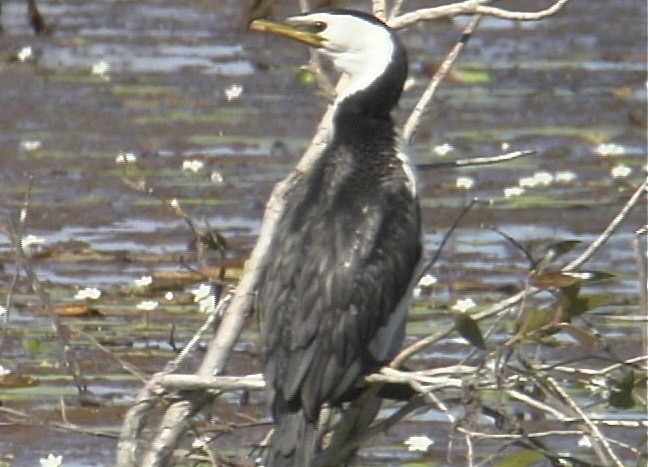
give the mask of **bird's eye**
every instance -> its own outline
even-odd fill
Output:
[[[318,32],[316,33],[322,32],[327,28],[327,24],[321,21],[315,21],[312,26],[313,32]]]

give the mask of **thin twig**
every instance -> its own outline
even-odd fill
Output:
[[[448,73],[479,23],[481,16],[476,14],[470,21],[464,30],[460,39],[443,61],[429,83],[426,89],[412,111],[403,129],[403,137],[407,144],[411,144],[422,117],[427,110],[431,102],[433,96],[439,84]]]
[[[595,241],[591,243],[587,249],[577,258],[564,267],[562,271],[573,271],[589,260],[594,253],[609,239],[627,217],[631,211],[637,204],[648,187],[648,181],[644,181],[628,200],[623,207],[615,217],[608,225]]]
[[[32,288],[37,295],[48,315],[56,332],[57,341],[60,348],[63,360],[63,365],[73,378],[76,387],[80,403],[83,395],[88,389],[81,373],[80,367],[75,357],[74,350],[70,344],[66,330],[61,322],[60,318],[56,313],[49,294],[43,287],[34,270],[30,260],[23,249],[22,238],[19,234],[23,229],[15,225],[13,220],[9,219],[9,232],[12,246],[26,275],[30,282]],[[26,201],[20,216],[20,225],[25,222],[28,216],[31,187],[31,182],[26,193]]]
[[[475,14],[481,14],[514,20],[535,21],[554,15],[564,7],[571,0],[559,0],[547,9],[535,12],[530,12],[510,11],[484,5],[493,2],[493,0],[466,0],[466,1],[435,7],[421,9],[390,19],[389,24],[392,28],[399,29],[404,28],[423,20],[429,20],[460,15]]]
[[[490,165],[496,163],[508,161],[529,155],[536,154],[536,150],[525,150],[523,151],[517,151],[495,156],[456,160],[450,161],[443,161],[427,163],[417,164],[416,167],[419,171],[433,169],[458,168],[475,166]]]

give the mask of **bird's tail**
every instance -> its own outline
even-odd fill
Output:
[[[304,415],[303,410],[290,413],[284,413],[277,416],[273,434],[266,448],[263,465],[265,467],[313,467],[318,448],[317,420],[311,421]]]

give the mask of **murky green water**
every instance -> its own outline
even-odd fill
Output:
[[[188,292],[197,282],[164,282],[154,274],[185,270],[183,263],[195,264],[186,244],[192,239],[186,225],[157,199],[130,188],[122,180],[145,178],[160,198],[178,200],[190,216],[220,230],[230,243],[228,265],[237,270],[253,245],[271,185],[288,172],[308,142],[327,101],[298,78],[298,67],[308,59],[301,46],[240,29],[241,2],[135,2],[40,1],[41,11],[54,28],[52,36],[34,37],[26,23],[24,2],[4,0],[0,21],[5,32],[0,37],[0,226],[18,215],[30,177],[34,179],[26,233],[44,240],[34,253],[33,266],[57,305],[71,302],[79,288],[97,287],[103,295],[91,305],[101,314],[90,318],[65,318],[65,323],[93,336],[110,350],[150,375],[174,354],[169,340],[182,347],[202,321]],[[423,294],[409,328],[412,340],[453,319],[447,307],[468,296],[482,307],[524,287],[528,265],[523,255],[487,226],[496,226],[536,254],[556,240],[576,239],[588,244],[601,232],[645,176],[646,152],[646,3],[635,0],[580,3],[575,0],[562,14],[542,22],[527,24],[485,19],[460,61],[457,74],[442,85],[410,151],[418,163],[500,154],[504,148],[537,150],[536,155],[488,167],[420,172],[426,248],[432,253],[461,208],[474,196],[486,201],[471,210],[431,272],[438,280],[429,294]],[[2,406],[30,412],[38,419],[60,420],[62,402],[68,419],[82,426],[117,433],[122,416],[141,383],[79,334],[71,337],[89,387],[99,402],[98,407],[76,407],[74,385],[60,366],[54,331],[24,277],[16,287],[0,353],[0,366],[38,380],[38,386],[0,389]],[[644,207],[635,211],[586,268],[616,273],[616,279],[588,286],[588,293],[609,299],[588,318],[624,358],[641,354],[641,323],[614,319],[643,314],[637,307],[637,264],[632,248],[633,231],[646,222]],[[64,454],[65,465],[110,465],[116,440],[22,425],[1,414],[0,462],[29,467],[51,452]],[[447,463],[448,422],[433,410],[388,432],[361,460],[366,464]],[[461,22],[427,24],[401,32],[411,54],[411,83],[396,116],[402,123],[425,86],[431,68],[458,38]],[[459,362],[472,348],[455,335],[430,349],[416,364]],[[233,374],[257,372],[254,328],[247,330],[228,369]],[[4,303],[15,268],[8,236],[0,231],[0,305]],[[265,426],[222,437],[220,449],[231,453],[260,441]],[[541,171],[554,176],[550,184],[526,188],[521,196],[504,197],[504,190]],[[402,443],[409,435],[427,433],[437,441],[428,455],[406,452]],[[205,415],[205,420],[245,420],[234,403]],[[551,359],[587,352],[569,339],[559,339]],[[266,413],[260,395],[255,395],[241,413],[260,418]],[[125,169],[114,162],[120,151],[137,155],[136,167]],[[152,288],[137,288],[132,281],[144,275],[155,275]],[[143,300],[157,300],[160,306],[148,314],[135,307]],[[198,173],[182,170],[184,161],[202,161]],[[14,56],[29,45],[33,55],[22,63]],[[472,178],[471,189],[457,188],[457,177]],[[104,61],[108,66],[104,75],[91,74],[93,66]],[[233,86],[243,87],[239,97],[228,99]],[[461,465],[463,445],[458,444],[455,465]],[[619,165],[630,169],[629,176],[619,176]],[[446,156],[438,155],[445,143],[452,147]],[[195,354],[186,370],[201,359]],[[615,27],[601,26],[614,17]],[[643,436],[631,431],[628,437],[635,440]]]

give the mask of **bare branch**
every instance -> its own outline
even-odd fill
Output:
[[[481,16],[476,14],[471,20],[464,30],[460,39],[446,57],[431,80],[423,94],[412,111],[403,129],[403,137],[408,144],[411,144],[416,130],[419,124],[423,114],[427,111],[433,96],[440,82],[448,73],[466,44],[471,35],[479,23]]]
[[[503,162],[534,154],[537,152],[534,150],[524,150],[522,151],[515,151],[495,156],[456,160],[435,162],[431,163],[417,164],[416,167],[419,171],[432,169],[455,168],[488,165],[495,163]]]
[[[372,7],[372,9],[374,16],[384,21],[386,20],[386,1],[384,0],[372,0],[373,9]]]
[[[633,194],[620,211],[595,241],[591,243],[587,249],[577,258],[563,268],[564,271],[572,271],[576,269],[586,262],[613,234],[627,217],[631,211],[637,204],[648,187],[648,181],[644,181]]]
[[[547,9],[535,12],[528,12],[510,11],[488,6],[493,0],[467,0],[465,1],[437,7],[419,9],[390,19],[388,24],[395,29],[401,29],[423,20],[430,20],[445,17],[450,17],[459,15],[478,14],[493,16],[511,20],[534,21],[543,19],[549,16],[554,15],[564,7],[570,0],[557,0],[556,3]]]

